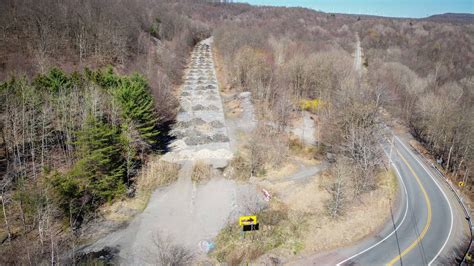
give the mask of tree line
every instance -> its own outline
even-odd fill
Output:
[[[33,81],[29,82],[23,77],[10,79],[0,85],[0,91],[2,106],[2,147],[6,156],[6,172],[1,181],[3,221],[7,227],[8,241],[22,233],[12,226],[20,218],[25,230],[38,229],[42,219],[53,219],[54,215],[50,217],[42,217],[47,209],[56,208],[58,217],[66,217],[72,227],[77,228],[86,217],[103,203],[125,195],[133,189],[133,179],[148,153],[157,149],[160,141],[159,117],[154,108],[154,103],[147,80],[139,74],[123,76],[117,74],[110,68],[94,71],[86,68],[82,73],[76,72],[68,75],[56,67],[45,74],[38,75]]]

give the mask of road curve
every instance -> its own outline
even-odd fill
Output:
[[[400,199],[397,210],[393,212],[393,219],[389,219],[389,225],[375,237],[367,240],[353,248],[348,248],[338,253],[346,257],[339,261],[337,265],[423,265],[455,263],[456,249],[464,239],[466,227],[463,221],[464,217],[460,211],[460,207],[443,183],[431,171],[430,167],[426,166],[418,156],[400,139],[395,137],[391,155],[392,164],[396,171],[400,180]]]

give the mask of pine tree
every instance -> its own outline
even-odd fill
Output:
[[[102,70],[93,71],[87,68],[85,70],[85,75],[87,79],[94,82],[100,86],[105,89],[111,89],[115,88],[119,85],[120,79],[120,77],[114,73],[112,67],[110,66]]]
[[[90,115],[86,119],[85,127],[77,133],[77,139],[76,143],[78,160],[71,171],[64,175],[57,175],[53,177],[52,183],[59,197],[60,204],[66,212],[72,213],[75,216],[79,216],[95,208],[102,203],[124,194],[125,190],[125,166],[121,151],[120,138],[120,133],[117,128]]]
[[[85,128],[79,132],[76,144],[78,147],[78,151],[80,159],[77,163],[77,167],[81,169],[88,179],[87,189],[99,200],[109,200],[118,195],[123,194],[125,188],[124,183],[124,161],[121,154],[120,137],[120,133],[118,129],[112,125],[105,123],[94,117],[90,116],[87,119]]]
[[[157,124],[159,120],[154,109],[154,102],[149,90],[148,84],[144,77],[138,74],[134,74],[130,76],[119,76],[114,73],[112,68],[109,67],[104,70],[92,71],[88,69],[85,70],[85,75],[87,78],[110,92],[121,107],[122,116],[124,120],[122,124],[126,125],[123,129],[127,130],[129,125],[133,125],[139,133],[141,138],[149,145],[154,145],[157,141],[157,137],[160,133]]]
[[[153,99],[149,92],[146,80],[142,76],[135,74],[128,78],[122,78],[118,87],[114,92],[114,96],[120,104],[123,116],[127,123],[133,122],[141,137],[150,145],[156,144],[156,139],[160,132],[157,129],[158,118],[155,113]]]
[[[73,80],[64,73],[61,69],[57,68],[53,68],[46,74],[40,74],[34,79],[33,84],[35,87],[55,93],[59,92],[60,89],[70,88],[73,84]]]

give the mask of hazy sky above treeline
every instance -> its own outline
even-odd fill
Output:
[[[407,17],[418,18],[425,17],[436,14],[451,13],[474,13],[474,0],[234,0],[234,2],[244,2],[255,5],[290,6],[295,7],[295,6],[311,8],[317,10],[328,12],[354,14],[363,14],[394,17]]]

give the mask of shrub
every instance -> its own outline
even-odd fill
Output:
[[[199,182],[210,178],[212,173],[212,169],[210,165],[209,164],[202,161],[198,161],[194,164],[191,179],[195,182]]]
[[[250,178],[251,174],[251,168],[250,161],[241,154],[237,154],[232,160],[230,163],[232,174],[231,173],[232,178],[239,180],[247,180]]]

